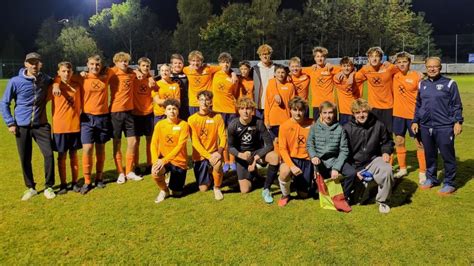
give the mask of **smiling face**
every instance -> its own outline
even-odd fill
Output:
[[[314,60],[316,64],[320,67],[324,67],[325,65],[326,60],[326,56],[322,53],[320,52],[316,52],[314,56]]]
[[[395,63],[396,65],[402,73],[406,74],[409,71],[410,67],[410,61],[409,59],[405,57],[400,57],[402,58],[398,58]]]
[[[63,82],[66,82],[70,80],[72,76],[73,72],[72,69],[66,66],[60,66],[59,70],[57,72],[58,76],[60,77]]]
[[[179,112],[178,108],[176,106],[172,105],[167,105],[165,109],[165,114],[168,119],[174,121],[177,119]]]
[[[442,67],[440,61],[436,59],[428,59],[425,64],[425,66],[427,70],[427,74],[428,78],[432,78],[430,79],[436,78],[440,75]]]
[[[348,63],[344,64],[341,65],[343,74],[347,76],[348,75],[353,71],[353,65]]]
[[[379,53],[374,51],[374,52],[371,53],[368,58],[369,64],[373,67],[379,67],[381,64],[381,59],[382,59],[380,54]]]
[[[193,68],[194,69],[199,69],[202,65],[203,61],[199,57],[195,56],[196,57],[191,58],[189,62],[189,67]]]
[[[231,62],[230,62],[226,60],[219,62],[219,66],[220,66],[222,71],[228,73],[230,70]]]
[[[148,74],[150,69],[150,64],[147,62],[141,62],[139,66],[139,71],[144,74]]]
[[[324,124],[328,125],[332,125],[334,121],[335,117],[334,109],[332,108],[324,108],[321,110],[320,117],[321,115],[321,120]]]
[[[120,60],[116,62],[115,63],[115,64],[120,70],[125,71],[127,70],[129,63],[129,61],[125,60]]]
[[[275,71],[275,78],[281,83],[285,83],[287,78],[287,73],[285,69],[281,68],[277,68]]]
[[[260,61],[265,65],[270,65],[271,63],[271,53],[267,52],[263,52],[259,54]]]
[[[245,65],[241,65],[239,69],[241,73],[241,76],[245,78],[249,77],[250,72],[250,68]]]
[[[295,76],[299,76],[301,73],[301,64],[300,64],[297,62],[291,62],[289,66],[290,72],[291,74]]]
[[[363,108],[359,110],[353,112],[353,114],[357,123],[361,124],[365,124],[366,120],[367,122],[369,111],[367,109]]]
[[[89,72],[95,75],[97,75],[99,74],[102,67],[101,61],[92,58],[88,60],[87,65]]]
[[[290,109],[291,116],[295,121],[299,123],[303,121],[304,117],[305,111],[304,109],[297,106],[294,106],[294,107]]]
[[[212,99],[204,95],[200,95],[198,99],[199,105],[199,112],[202,114],[207,114],[211,111],[212,103]]]
[[[179,59],[174,58],[171,60],[171,64],[172,72],[176,74],[183,72],[182,71],[184,66],[184,62],[183,61]]]

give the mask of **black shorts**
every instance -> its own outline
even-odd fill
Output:
[[[133,115],[134,121],[135,132],[135,136],[139,137],[144,136],[152,136],[154,127],[154,117],[152,112],[151,114],[145,115]]]
[[[195,113],[199,112],[199,107],[189,107],[189,110],[190,116],[194,114]]]
[[[154,126],[160,121],[166,118],[166,115],[161,115],[157,116],[154,116]]]
[[[291,158],[293,162],[297,167],[301,169],[302,172],[303,173],[297,176],[294,176],[293,180],[296,190],[302,192],[309,192],[310,188],[314,187],[313,186],[312,181],[313,183],[313,165],[310,160],[294,158]]]
[[[238,115],[234,113],[219,113],[222,117],[224,122],[225,128],[227,128],[230,122],[234,119],[238,117]]]
[[[311,108],[313,109],[313,120],[316,121],[319,117],[319,107],[315,107]]]
[[[131,137],[135,136],[135,131],[134,120],[133,116],[130,111],[126,111],[124,112],[113,112],[111,113],[111,117],[113,132],[113,138],[118,139],[120,139],[122,135],[122,131],[123,133],[124,131],[125,137]]]
[[[74,133],[65,133],[53,134],[53,150],[62,153],[69,151],[81,149],[82,147],[81,138],[81,134],[80,132],[76,132]]]
[[[110,116],[109,114],[97,115],[82,113],[80,117],[81,129],[81,140],[82,144],[91,144],[95,143],[100,144],[104,144],[111,139],[111,127]]]
[[[273,142],[275,139],[276,137],[277,139],[279,132],[279,127],[281,126],[271,126],[269,130],[270,135]]]
[[[210,160],[205,159],[203,160],[194,162],[194,174],[197,182],[199,186],[204,185],[210,185],[213,179],[211,179],[212,167],[209,161]]]
[[[342,125],[343,125],[351,121],[352,117],[352,115],[348,114],[341,114],[340,112],[339,117],[339,124]]]
[[[386,127],[389,133],[391,134],[393,131],[393,109],[381,109],[373,108],[371,112],[376,116],[378,120],[382,122]]]
[[[248,169],[249,163],[237,157],[235,158],[236,162],[236,171],[238,179],[239,180],[251,180],[256,176],[253,176],[257,173],[257,169],[256,168],[254,172],[249,172]],[[266,166],[267,164],[263,157],[261,159],[257,161],[258,164],[262,166]],[[251,158],[253,158],[256,154],[256,152],[252,152]]]
[[[177,191],[179,192],[183,191],[184,186],[186,177],[187,170],[174,165],[170,163],[169,163],[165,165],[165,174],[169,172],[170,172],[170,176],[169,183],[168,187],[173,191]]]

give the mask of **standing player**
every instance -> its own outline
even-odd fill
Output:
[[[416,102],[416,97],[418,93],[418,85],[422,77],[422,74],[418,72],[410,70],[411,58],[409,53],[401,52],[395,55],[395,63],[400,72],[394,75],[393,82],[393,93],[394,97],[393,114],[393,132],[395,135],[395,148],[400,169],[394,176],[396,179],[407,175],[406,157],[405,136],[406,132],[408,131],[410,137],[414,138],[417,148],[417,155],[419,166],[419,183],[422,184],[426,179],[426,165],[423,147],[421,143],[421,139],[412,132],[411,128],[411,124],[414,117]]]
[[[233,83],[231,75],[230,68],[233,59],[229,53],[224,52],[219,55],[218,60],[221,70],[215,73],[212,82],[212,90],[214,98],[212,109],[216,112],[221,114],[226,128],[230,122],[232,120],[237,117],[235,103],[238,96],[238,83]],[[233,156],[229,156],[229,152],[226,146],[223,152],[224,160],[223,172],[226,172],[230,170],[236,171],[235,159]]]
[[[241,74],[239,77],[239,97],[237,98],[244,97],[245,97],[253,99],[253,95],[254,83],[252,75],[252,70],[249,62],[247,61],[243,61],[239,62],[239,69]]]
[[[272,47],[267,44],[261,44],[257,50],[257,54],[259,55],[260,61],[257,65],[253,67],[253,74],[252,74],[254,82],[254,91],[253,89],[254,96],[253,98],[257,105],[256,110],[256,116],[263,119],[265,104],[266,92],[268,85],[270,79],[274,78],[275,66],[271,59],[271,55],[273,51]]]
[[[302,98],[298,96],[290,100],[289,106],[292,117],[281,125],[279,131],[279,151],[283,161],[280,166],[279,182],[282,193],[282,198],[278,201],[278,205],[283,207],[287,204],[290,198],[290,189],[291,179],[295,182],[298,195],[303,198],[307,198],[312,184],[312,176],[313,170],[306,146],[312,120],[306,118],[305,113],[308,107],[307,102]]]
[[[190,116],[188,122],[191,130],[193,150],[194,172],[200,191],[207,191],[211,184],[210,174],[211,168],[214,185],[214,195],[216,200],[223,200],[223,195],[220,189],[222,182],[223,175],[222,168],[222,154],[227,145],[227,136],[223,119],[221,115],[212,111],[213,94],[209,91],[202,91],[198,93],[199,108],[199,112]]]
[[[392,88],[393,82],[393,76],[399,71],[397,67],[389,62],[382,64],[382,59],[384,54],[382,49],[379,47],[371,47],[367,52],[368,59],[369,63],[361,68],[355,75],[356,82],[360,83],[367,80],[368,90],[368,100],[369,104],[372,108],[372,112],[386,127],[390,134],[394,131],[392,129],[393,121],[392,123],[393,109],[393,92]]]
[[[351,108],[352,102],[360,97],[362,88],[362,84],[357,85],[354,81],[354,65],[352,61],[349,57],[343,57],[340,62],[341,71],[341,75],[335,75],[333,79],[337,92],[338,105],[339,117],[339,122],[342,126],[347,123],[351,120],[352,116]]]
[[[133,94],[132,85],[135,75],[128,67],[130,59],[130,55],[124,52],[120,52],[114,55],[113,59],[115,66],[111,68],[114,75],[110,81],[111,99],[110,108],[113,133],[113,146],[114,160],[118,174],[117,183],[122,184],[126,182],[126,179],[138,181],[144,179],[134,173],[134,161],[136,142],[134,120],[132,115],[132,111],[134,107],[133,102]],[[127,140],[126,163],[126,167],[124,172],[122,161],[121,141],[123,131]]]
[[[290,118],[290,109],[287,103],[295,96],[295,87],[287,78],[288,73],[285,67],[281,65],[275,65],[275,78],[270,80],[267,87],[266,94],[264,114],[264,121],[265,125],[270,132],[273,140],[275,140],[278,136],[279,126],[284,122]]]
[[[308,75],[302,73],[301,61],[299,57],[292,57],[289,61],[289,67],[291,80],[295,87],[296,91],[295,90],[295,95],[301,97],[304,101],[308,101],[309,89],[310,79]],[[306,109],[305,111],[305,115],[309,115]]]
[[[273,199],[269,189],[275,178],[277,176],[279,160],[277,153],[273,151],[273,145],[271,137],[262,120],[254,116],[256,105],[252,99],[243,97],[239,99],[237,103],[239,118],[234,119],[229,125],[228,130],[228,141],[230,153],[236,157],[237,173],[241,193],[246,193],[250,192],[252,185],[251,180],[256,177],[257,171],[256,164],[269,164],[267,171],[267,177],[265,181],[265,187],[262,192],[262,196],[267,203],[272,203]]]
[[[59,86],[59,95],[52,98],[53,139],[53,147],[58,153],[58,170],[61,184],[58,194],[67,194],[66,165],[67,153],[69,150],[69,155],[72,179],[71,187],[73,191],[80,192],[81,187],[77,185],[78,173],[78,165],[77,150],[82,147],[80,129],[81,101],[82,79],[75,81],[72,80],[73,70],[71,63],[63,61],[58,64],[58,77],[61,82]]]
[[[139,168],[139,155],[140,137],[145,135],[146,141],[146,166],[144,174],[151,174],[151,164],[152,166],[150,147],[154,124],[153,109],[153,103],[152,92],[157,90],[156,86],[151,87],[148,81],[151,63],[151,60],[145,57],[143,57],[138,60],[139,70],[143,75],[142,80],[136,79],[133,80],[133,102],[134,108],[132,112],[135,129],[136,141],[134,161],[136,172],[137,174],[142,173]]]
[[[189,114],[189,107],[188,90],[189,84],[187,76],[183,73],[184,63],[184,57],[180,54],[172,54],[170,59],[171,71],[171,79],[175,82],[179,84],[180,90],[180,106],[179,115],[180,119],[187,121]]]
[[[160,66],[160,73],[161,79],[155,83],[158,85],[158,91],[153,91],[152,94],[154,105],[154,123],[155,125],[161,120],[166,119],[164,102],[168,99],[175,99],[180,101],[181,90],[179,85],[176,81],[172,79],[171,74],[171,68],[169,64],[164,64]]]
[[[315,66],[307,67],[303,68],[303,73],[310,76],[310,81],[311,95],[312,99],[311,101],[311,105],[313,109],[313,117],[315,121],[319,116],[319,107],[322,102],[327,101],[335,103],[334,94],[334,89],[333,76],[341,70],[337,67],[333,67],[329,64],[325,62],[328,55],[328,50],[323,47],[315,47],[313,50],[313,55],[315,63]]]
[[[186,145],[189,134],[188,124],[179,118],[179,101],[175,99],[167,99],[164,104],[165,108],[166,119],[162,120],[156,124],[152,139],[151,149],[153,165],[152,170],[152,176],[161,191],[156,198],[155,203],[159,203],[166,199],[172,191],[173,195],[177,196],[181,196],[184,187],[187,169],[187,154]],[[168,186],[165,181],[165,174],[170,172],[170,179]]]

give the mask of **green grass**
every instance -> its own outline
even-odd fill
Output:
[[[153,201],[159,191],[148,175],[144,181],[119,185],[110,182],[105,190],[92,190],[87,196],[71,193],[49,201],[40,195],[27,202],[20,201],[24,187],[14,138],[7,131],[5,125],[0,131],[0,168],[2,172],[0,190],[0,264],[111,264],[115,263],[152,264],[185,264],[189,263],[224,264],[472,264],[474,260],[473,238],[474,185],[471,181],[473,171],[474,137],[474,76],[456,76],[464,105],[465,124],[463,133],[456,141],[460,187],[456,194],[442,199],[436,193],[437,189],[430,191],[417,191],[417,177],[414,144],[408,140],[408,163],[413,167],[409,175],[394,191],[392,199],[395,206],[389,215],[379,215],[377,205],[354,206],[352,213],[346,214],[321,209],[315,200],[292,200],[286,208],[264,204],[260,195],[260,188],[247,195],[241,195],[228,186],[224,201],[215,202],[212,192],[189,194],[179,199],[172,198],[157,206]],[[43,188],[44,180],[40,153],[35,145],[33,163],[38,188]],[[115,173],[110,142],[107,146],[106,178],[113,180]],[[194,177],[189,170],[187,183],[193,188]],[[1,80],[0,89],[1,95],[7,81]]]

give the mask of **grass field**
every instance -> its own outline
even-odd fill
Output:
[[[197,193],[192,172],[188,172],[186,195],[178,199],[172,198],[158,205],[153,202],[159,190],[148,175],[144,181],[121,185],[111,182],[104,191],[95,189],[85,196],[71,192],[52,200],[46,200],[41,194],[27,202],[20,201],[24,186],[14,139],[3,125],[0,131],[0,169],[2,169],[0,191],[0,264],[130,264],[331,264],[451,264],[472,265],[474,261],[474,185],[471,181],[474,169],[474,76],[456,76],[463,102],[465,122],[461,136],[456,139],[459,190],[451,197],[440,198],[436,192],[439,188],[429,191],[417,190],[416,154],[413,143],[409,141],[408,163],[413,167],[408,177],[403,180],[395,190],[392,197],[392,211],[387,215],[378,214],[378,205],[354,206],[352,213],[346,214],[321,209],[317,200],[292,200],[286,208],[263,204],[260,187],[248,195],[241,195],[231,186],[225,186],[225,199],[219,203],[213,200],[213,192]],[[44,186],[41,153],[35,145],[33,161],[38,190]],[[112,147],[110,142],[107,146],[106,177],[110,182],[115,180],[114,163],[110,156]],[[7,80],[0,80],[0,94],[2,95]],[[235,179],[229,178],[223,182],[232,185]],[[272,190],[278,194],[279,188],[275,185]]]

